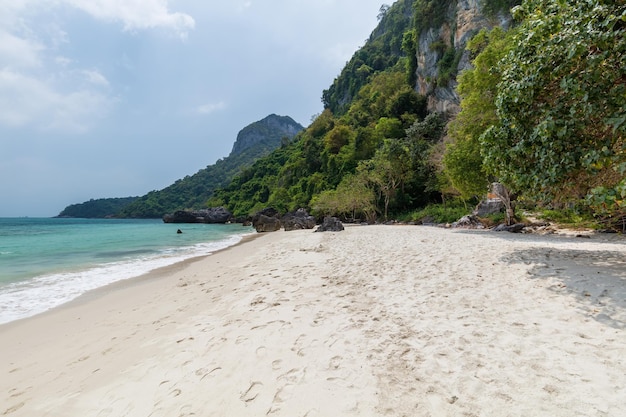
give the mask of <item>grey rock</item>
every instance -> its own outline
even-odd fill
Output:
[[[344,227],[341,221],[335,217],[325,217],[322,224],[315,230],[315,232],[338,231],[343,231]]]
[[[273,232],[281,229],[281,224],[280,219],[273,217],[266,216],[262,214],[257,217],[257,221],[252,223],[257,232],[261,233],[266,232]]]
[[[252,218],[252,225],[258,233],[265,232],[271,232],[279,230],[281,227],[280,215],[278,211],[274,208],[268,207],[256,213]]]
[[[473,211],[473,215],[479,217],[486,217],[486,216],[503,212],[505,210],[505,206],[501,199],[497,198],[486,198],[479,203]]]
[[[172,214],[167,214],[163,216],[163,221],[166,223],[200,223],[221,224],[229,222],[233,216],[229,211],[222,207],[213,208],[198,210],[181,210],[177,211]]]
[[[306,229],[312,229],[315,227],[316,223],[315,217],[309,215],[305,209],[301,208],[296,211],[288,213],[280,219],[285,231],[297,230]]]
[[[525,224],[521,223],[518,223],[508,226],[504,224],[501,224],[492,229],[493,231],[498,232],[507,231],[505,232],[517,233],[521,232],[526,226]]]
[[[479,228],[483,228],[482,224],[476,216],[472,215],[467,215],[465,216],[464,216],[456,222],[452,223],[452,227],[457,228],[470,228],[474,229]]]

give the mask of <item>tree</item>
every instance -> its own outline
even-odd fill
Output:
[[[498,123],[495,100],[501,75],[497,69],[499,62],[513,45],[514,28],[505,34],[503,29],[497,27],[490,31],[482,30],[468,43],[467,48],[473,57],[471,69],[465,71],[458,76],[459,84],[457,90],[461,98],[461,111],[449,125],[448,132],[451,142],[447,144],[443,159],[444,172],[455,189],[466,199],[485,194],[491,181],[484,167],[479,137],[491,126]]]
[[[359,167],[360,173],[365,175],[371,183],[375,185],[382,197],[384,202],[384,218],[388,219],[388,211],[391,200],[395,195],[398,189],[409,179],[412,174],[408,147],[405,140],[387,139],[383,143],[382,147],[378,149],[373,158],[362,162]]]
[[[480,137],[487,169],[516,190],[566,201],[580,199],[593,187],[596,178],[602,178],[609,190],[623,182],[626,159],[626,65],[626,9],[623,1],[595,0],[528,0],[513,10],[514,17],[522,23],[514,39],[515,45],[498,66],[502,76],[496,100],[499,123],[490,128]]]
[[[376,216],[375,193],[366,176],[362,174],[358,173],[346,176],[343,178],[336,191],[339,197],[340,203],[340,211],[349,216],[353,220],[357,219],[358,215],[362,214],[367,222],[373,222]]]

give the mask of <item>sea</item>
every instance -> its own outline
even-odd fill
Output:
[[[208,255],[216,251],[236,244],[247,234],[253,233],[253,229],[237,224],[166,224],[160,220],[112,219],[35,218],[0,218],[0,324],[17,320],[38,314],[68,302],[91,290],[122,280],[137,277],[150,271],[195,257]]]

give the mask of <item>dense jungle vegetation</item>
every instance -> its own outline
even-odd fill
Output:
[[[335,215],[347,220],[418,219],[428,215],[440,221],[450,221],[470,212],[473,205],[488,192],[490,183],[500,181],[517,199],[517,206],[547,211],[551,216],[564,217],[558,211],[569,213],[570,217],[592,219],[602,228],[624,229],[626,218],[626,11],[625,0],[481,0],[481,8],[494,27],[474,34],[465,51],[453,47],[457,0],[400,0],[380,8],[379,24],[363,46],[353,56],[327,90],[322,91],[323,112],[313,118],[310,126],[290,140],[282,140],[264,151],[265,157],[244,154],[227,158],[160,191],[153,191],[119,210],[119,217],[160,217],[168,211],[206,206],[225,206],[236,215],[245,216],[270,205],[284,213],[304,206],[318,216]],[[429,112],[428,102],[435,97],[418,95],[416,87],[420,42],[430,29],[447,25],[450,29],[429,44],[427,51],[437,56],[436,74],[426,80],[435,88],[455,88],[460,100],[460,112],[449,114]],[[464,54],[469,54],[471,68],[459,73],[458,66]],[[509,12],[513,19],[506,29],[497,26]]]
[[[490,182],[501,181],[525,204],[548,208],[566,208],[585,212],[610,225],[622,225],[626,214],[626,65],[626,8],[623,0],[527,0],[523,1],[483,0],[483,10],[493,16],[513,6],[514,23],[509,31],[499,28],[479,32],[469,44],[473,68],[458,75],[453,70],[449,75],[457,80],[462,109],[458,115],[427,113],[428,97],[418,95],[415,90],[416,44],[420,33],[443,22],[457,2],[452,1],[402,0],[380,8],[380,23],[366,44],[356,53],[322,98],[325,108],[294,140],[257,162],[209,199],[208,205],[223,205],[240,216],[270,205],[284,212],[306,206],[317,215],[337,215],[347,219],[373,219],[412,213],[429,204],[460,200],[472,202],[487,193]],[[441,60],[460,55],[454,50]],[[454,58],[447,67],[458,65]]]
[[[73,204],[68,206],[63,210],[61,211],[57,217],[91,218],[99,218],[114,217],[121,210],[138,199],[140,197],[126,197],[124,198],[114,198],[92,199],[83,203]]]

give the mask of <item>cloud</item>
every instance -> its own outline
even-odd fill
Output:
[[[109,82],[101,73],[96,70],[83,70],[82,73],[85,78],[89,83],[100,86],[105,86],[105,87],[109,86]]]
[[[41,66],[40,52],[44,50],[44,46],[33,40],[21,38],[5,31],[0,31],[0,68],[31,68]]]
[[[125,30],[130,30],[159,28],[168,28],[174,30],[182,37],[186,36],[187,32],[195,27],[195,21],[190,15],[179,12],[170,12],[168,8],[168,4],[167,0],[65,0],[66,3],[87,13],[98,19],[109,21],[120,21],[123,23]]]
[[[214,112],[225,108],[226,104],[222,101],[215,103],[210,103],[199,106],[196,108],[196,112],[200,114],[210,114]]]
[[[56,22],[45,17],[61,9],[65,5],[81,10],[97,19],[109,22],[121,22],[127,31],[161,28],[173,31],[183,38],[195,25],[195,20],[187,14],[169,11],[168,0],[57,0],[51,1],[29,0],[0,1],[0,125],[12,128],[26,128],[46,131],[51,130],[72,133],[84,133],[111,110],[117,99],[111,96],[109,79],[98,69],[88,67],[78,59],[65,57],[61,48],[72,43],[67,32]]]
[[[252,6],[252,2],[250,1],[245,1],[244,3],[239,6],[237,10],[240,12],[242,12],[248,9]]]
[[[0,71],[0,124],[15,128],[24,127],[34,127],[39,130],[50,130],[71,133],[83,133],[112,106],[114,100],[102,94],[86,89],[81,89],[69,92],[60,92],[41,80],[20,73],[5,69]]]

